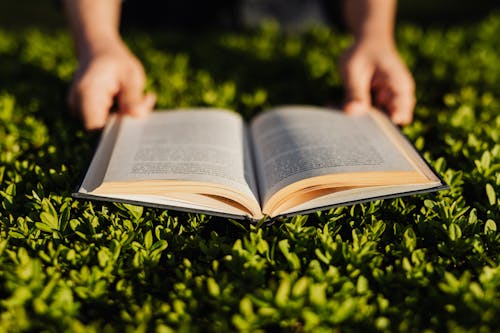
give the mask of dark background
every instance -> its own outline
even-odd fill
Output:
[[[239,28],[250,26],[264,16],[274,16],[284,27],[299,28],[306,21],[312,21],[316,19],[341,28],[340,1],[283,0],[222,0],[202,1],[196,0],[172,1],[158,0],[138,1],[124,0],[123,12],[125,16],[123,20],[125,27],[155,27],[196,28],[209,26],[214,27]],[[496,1],[486,0],[465,1],[447,0],[400,0],[398,6],[398,21],[412,22],[427,26],[445,26],[470,23],[487,15],[492,11],[500,9],[500,5]],[[39,27],[47,29],[65,27],[65,16],[58,0],[30,0],[16,1],[0,0],[0,27],[8,28]]]

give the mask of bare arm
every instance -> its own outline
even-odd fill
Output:
[[[396,5],[396,0],[344,0],[344,14],[347,25],[355,37],[354,45],[344,54],[342,61],[342,72],[346,93],[345,111],[351,113],[364,112],[372,103],[384,108],[389,114],[394,123],[401,124],[407,124],[411,122],[415,103],[413,78],[397,51],[394,39],[394,32]],[[373,92],[375,100],[371,100],[371,92]]]
[[[64,0],[65,7],[70,24],[80,66],[76,73],[69,93],[68,102],[71,109],[82,118],[86,129],[95,129],[103,127],[115,98],[118,103],[119,112],[139,116],[146,114],[152,109],[155,99],[153,94],[144,95],[145,74],[142,66],[138,59],[130,52],[122,40],[119,33],[119,20],[121,8],[121,0]]]
[[[347,25],[354,35],[356,39],[368,38],[372,36],[381,42],[390,44],[394,41],[393,37],[395,20],[396,0],[345,0],[344,5],[344,14]]]
[[[78,57],[88,57],[94,52],[108,44],[118,44],[121,40],[119,33],[119,20],[121,8],[121,0],[65,0],[64,3],[72,32],[75,42]]]

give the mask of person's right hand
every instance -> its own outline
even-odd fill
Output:
[[[74,77],[69,93],[68,102],[70,109],[83,120],[85,129],[90,130],[102,128],[105,124],[111,107],[116,99],[119,113],[127,114],[140,117],[149,113],[154,106],[156,98],[153,93],[144,94],[144,90],[146,78],[144,70],[140,62],[121,41],[97,48],[80,57],[80,66]]]

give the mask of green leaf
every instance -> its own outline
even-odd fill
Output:
[[[325,305],[326,303],[326,285],[324,284],[311,284],[309,288],[309,294],[310,302],[315,305],[321,307]]]
[[[337,323],[341,323],[345,321],[355,313],[357,307],[357,303],[355,299],[349,298],[343,302],[340,306],[333,314],[332,318],[333,322]]]
[[[435,205],[434,201],[427,199],[425,200],[424,201],[424,206],[430,209],[432,209]]]
[[[108,248],[102,248],[98,251],[97,255],[99,266],[104,268],[104,266],[105,268],[111,259],[111,254]]]
[[[240,314],[241,313],[247,318],[254,316],[254,312],[253,307],[251,300],[247,297],[243,297],[245,298],[242,298],[239,305],[240,310]]]
[[[66,203],[63,204],[60,211],[59,222],[59,231],[63,232],[65,231],[69,221],[70,220],[71,210],[70,204],[66,202]]]
[[[291,287],[291,282],[289,277],[284,277],[281,281],[281,282],[276,292],[275,300],[276,304],[280,307],[285,307],[288,301]]]
[[[40,218],[42,222],[50,228],[54,230],[58,230],[59,222],[56,214],[56,216],[55,216],[48,212],[43,212],[40,214]]]
[[[473,224],[477,223],[478,219],[477,218],[477,212],[476,208],[473,208],[470,212],[468,222],[469,224]]]
[[[494,220],[490,219],[488,219],[485,224],[484,231],[485,234],[494,233],[498,232],[497,231],[497,226]]]
[[[455,223],[451,223],[448,228],[448,234],[450,238],[452,241],[456,241],[457,239],[461,238],[462,234],[462,232],[460,226]]]
[[[146,249],[150,249],[152,247],[153,243],[153,237],[151,229],[150,231],[149,229],[146,233],[144,240],[144,245]]]
[[[11,206],[14,202],[14,198],[16,194],[16,186],[14,183],[10,183],[12,184],[9,184],[5,190],[6,191],[0,191],[0,197],[3,197]]]
[[[301,265],[300,260],[296,253],[290,252],[288,239],[284,239],[280,241],[279,240],[278,246],[282,253],[285,257],[293,270],[297,270],[300,269]]]
[[[489,182],[487,185],[486,183],[486,192],[488,199],[489,203],[491,206],[496,205],[496,195],[495,191],[493,187]]]
[[[489,152],[490,151],[486,151],[482,154],[481,161],[481,165],[483,169],[484,170],[488,170],[490,166],[491,162],[491,156]]]
[[[160,252],[164,250],[168,247],[168,242],[165,240],[160,240],[156,242],[155,242],[151,248],[150,250],[152,251],[156,251]]]
[[[207,288],[210,295],[214,297],[218,297],[220,294],[220,288],[219,286],[213,277],[208,277],[207,280]]]
[[[454,294],[458,293],[460,286],[460,282],[453,274],[449,272],[445,272],[444,275],[444,281],[439,284],[440,289],[447,293]]]
[[[41,222],[35,222],[35,227],[42,231],[48,232],[52,232],[54,231],[50,226],[45,223]]]
[[[143,206],[140,206],[123,203],[124,204],[122,204],[125,209],[130,212],[131,215],[137,220],[139,220],[141,217],[143,213]]]
[[[303,276],[295,282],[293,287],[292,290],[292,295],[295,297],[300,297],[305,294],[309,285],[309,279],[307,276]]]
[[[415,250],[417,243],[417,238],[415,233],[413,229],[410,227],[405,231],[403,236],[404,238],[404,244],[405,246],[410,252]]]

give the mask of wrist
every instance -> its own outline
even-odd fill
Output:
[[[355,36],[355,44],[364,48],[378,50],[383,50],[394,51],[397,49],[395,40],[391,34],[381,34],[370,32],[372,33],[362,33]]]
[[[119,35],[109,34],[110,35],[100,36],[97,38],[83,38],[77,42],[77,56],[80,62],[83,62],[95,56],[108,50],[117,49],[122,49],[124,46],[123,42]]]

